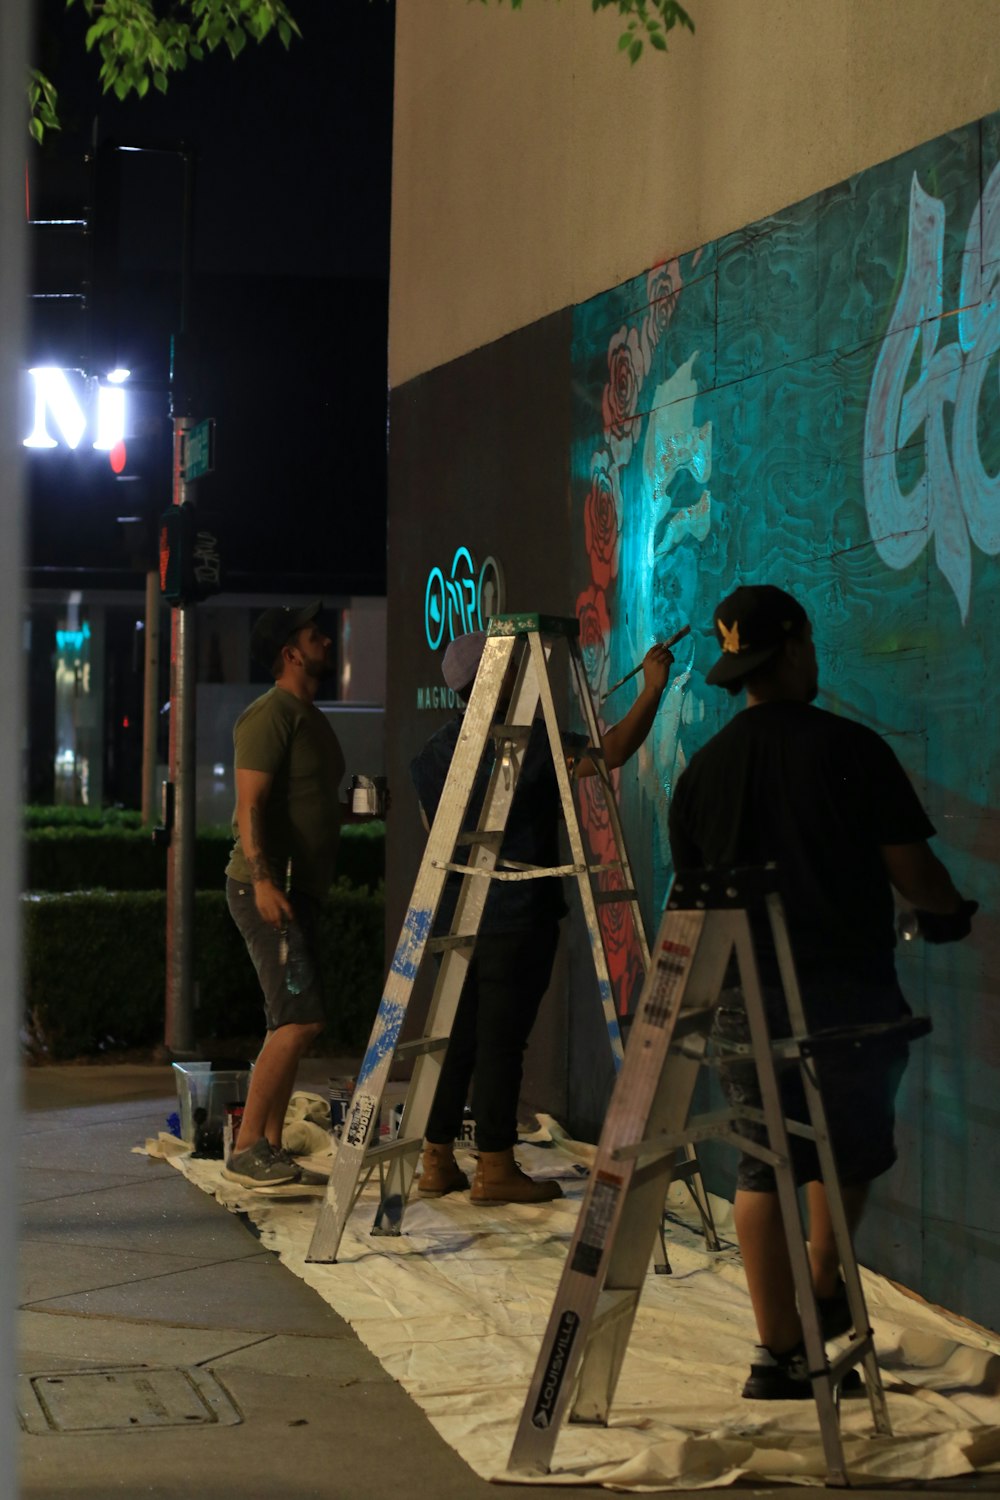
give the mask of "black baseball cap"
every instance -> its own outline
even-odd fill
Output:
[[[282,648],[296,632],[317,618],[322,608],[322,600],[318,600],[301,608],[287,607],[275,607],[264,611],[254,625],[251,634],[251,653],[260,665],[269,670]]]
[[[706,683],[722,686],[746,676],[764,664],[781,649],[786,639],[800,633],[808,618],[802,606],[788,593],[772,585],[754,585],[739,587],[716,608],[714,615],[715,633],[722,650],[722,656],[707,673]]]

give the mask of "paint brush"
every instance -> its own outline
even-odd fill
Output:
[[[643,665],[642,661],[612,685],[602,697],[600,701],[601,705],[621,686],[640,672]],[[669,649],[690,633],[691,625],[685,625],[665,642],[663,644]]]

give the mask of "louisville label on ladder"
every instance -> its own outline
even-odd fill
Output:
[[[372,1233],[399,1234],[466,973],[472,958],[490,880],[519,881],[563,875],[575,877],[578,884],[615,1068],[621,1065],[623,1050],[598,914],[601,902],[618,901],[629,905],[646,968],[649,954],[615,801],[604,763],[598,724],[578,644],[578,621],[528,614],[491,618],[481,663],[387,979],[308,1254],[310,1262],[335,1261],[346,1222],[361,1188],[375,1169],[379,1172],[380,1200]],[[571,863],[553,868],[529,868],[501,860],[499,852],[532,726],[539,712],[544,719],[567,831]],[[613,863],[589,865],[578,817],[549,674],[549,652],[562,644],[568,652],[569,677],[584,717],[588,748],[602,786],[616,849]],[[399,1038],[418,971],[426,953],[439,953],[441,960],[423,1037],[399,1045]],[[392,1064],[412,1060],[413,1070],[396,1139],[379,1145],[378,1133],[381,1098]],[[463,833],[481,761],[491,737],[495,746],[494,762],[475,831]],[[452,872],[461,876],[461,889],[449,934],[430,937],[445,882]],[[615,890],[595,890],[595,878],[610,869],[618,873]],[[461,848],[468,848],[467,862],[455,862]]]
[[[878,1026],[809,1035],[773,870],[703,872],[673,884],[639,1003],[509,1461],[511,1474],[534,1475],[547,1473],[562,1420],[606,1424],[626,1351],[678,1146],[712,1138],[727,1141],[773,1165],[802,1322],[803,1335],[830,1483],[847,1485],[837,1406],[840,1381],[856,1364],[863,1363],[874,1426],[879,1435],[892,1432],[812,1059],[826,1048],[855,1044],[900,1027]],[[826,1359],[788,1143],[789,1130],[815,1141],[855,1332],[842,1354]],[[688,1119],[696,1077],[705,1060],[712,1015],[735,949],[764,1108],[724,1109]],[[791,1037],[774,1042],[769,1035],[747,906],[767,907],[791,1026]],[[800,1068],[811,1124],[784,1120],[777,1076],[778,1065]],[[741,1120],[765,1125],[769,1144],[763,1146],[741,1134]],[[903,1024],[911,1035],[919,1033],[911,1020]]]

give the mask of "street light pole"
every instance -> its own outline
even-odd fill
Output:
[[[167,855],[165,1025],[164,1043],[168,1053],[179,1057],[194,1052],[194,914],[195,910],[197,605],[193,602],[182,602],[171,609],[169,777],[173,790],[173,816]],[[191,486],[185,475],[187,433],[195,426],[189,348],[193,242],[194,156],[191,150],[181,147],[184,175],[180,325],[171,368],[171,401],[173,420],[172,501],[177,506],[189,501]]]

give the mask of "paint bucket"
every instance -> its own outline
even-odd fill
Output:
[[[362,775],[354,775],[351,781],[351,808],[354,813],[380,818],[384,817],[386,810],[388,786],[386,777],[369,777]]]
[[[222,1139],[224,1164],[228,1165],[232,1156],[242,1123],[244,1111],[244,1103],[240,1101],[229,1102],[224,1106]]]
[[[350,1106],[355,1084],[354,1078],[344,1078],[330,1079],[330,1091],[329,1095],[331,1123],[331,1130],[335,1139],[340,1139]]]

